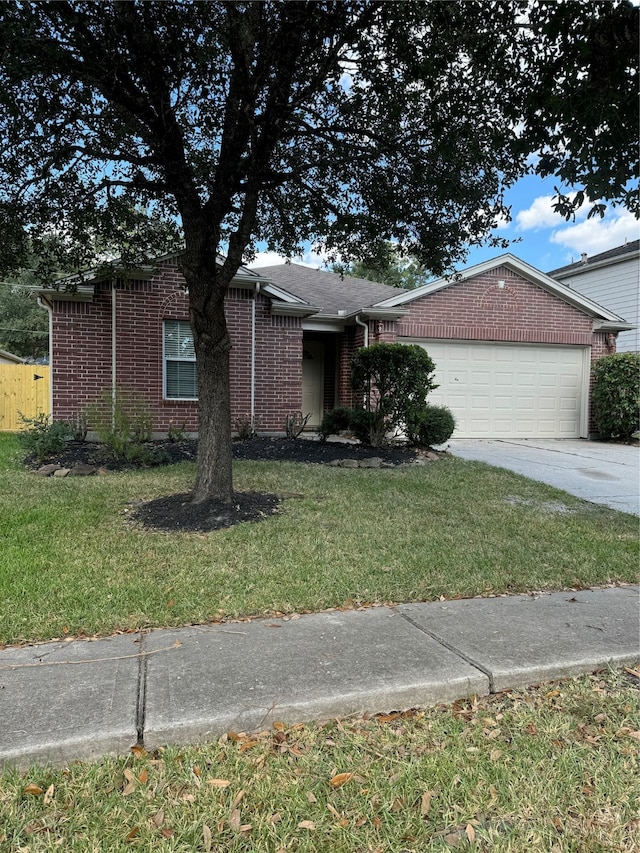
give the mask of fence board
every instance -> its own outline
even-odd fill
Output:
[[[50,386],[50,367],[41,365],[7,364],[0,364],[0,431],[18,431],[24,427],[19,412],[29,418],[34,418],[41,413],[49,414],[50,402],[49,390]]]

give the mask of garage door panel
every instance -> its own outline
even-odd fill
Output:
[[[430,402],[448,406],[453,411],[457,424],[454,437],[487,438],[571,438],[580,436],[580,418],[586,393],[585,348],[534,345],[412,340],[405,342],[418,343],[425,348],[436,364],[435,381],[441,386],[430,395]]]

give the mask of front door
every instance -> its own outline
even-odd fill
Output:
[[[303,417],[310,414],[306,427],[317,428],[321,425],[323,413],[324,379],[324,344],[318,341],[304,341],[303,346],[302,379],[302,413]]]

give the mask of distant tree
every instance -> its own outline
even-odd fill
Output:
[[[229,374],[229,341],[223,297],[243,260],[261,240],[280,254],[297,255],[304,240],[347,261],[373,256],[382,242],[392,241],[436,275],[464,259],[469,246],[485,241],[500,217],[509,216],[503,200],[505,189],[531,167],[529,155],[539,149],[556,114],[573,131],[573,94],[584,86],[581,76],[566,70],[563,82],[547,72],[550,59],[561,68],[573,61],[581,44],[570,29],[575,18],[593,46],[603,21],[614,27],[637,16],[628,2],[592,3],[498,0],[383,2],[372,0],[156,2],[132,1],[5,2],[0,2],[0,271],[23,265],[28,237],[55,228],[82,269],[96,242],[121,243],[125,263],[155,249],[161,230],[148,231],[147,224],[175,220],[185,236],[182,267],[188,290],[199,382],[199,443],[194,500],[233,500]],[[575,152],[584,167],[575,172],[593,199],[592,171],[598,173],[603,198],[630,204],[617,151],[625,158],[637,137],[637,106],[619,119],[613,148],[582,143],[610,125],[580,109],[583,138],[577,133],[551,135],[548,168],[560,174]],[[619,76],[603,63],[599,82],[605,95],[597,102],[607,112],[606,95],[617,105]],[[637,64],[637,48],[623,41],[614,68],[634,69]],[[554,96],[552,107],[544,107],[545,89]]]
[[[22,357],[34,360],[48,355],[48,314],[39,306],[33,293],[25,286],[28,282],[28,273],[18,277],[16,283],[6,281],[0,282],[0,348]]]
[[[337,263],[332,264],[332,271],[344,276],[355,277],[386,284],[393,287],[408,289],[414,289],[421,286],[431,280],[432,276],[426,266],[422,264],[414,257],[402,257],[393,243],[389,242],[382,242],[377,248],[376,254],[347,264]]]

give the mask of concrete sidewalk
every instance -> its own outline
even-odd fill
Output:
[[[638,586],[547,594],[409,604],[356,611],[333,611],[305,616],[135,633],[91,641],[59,642],[0,650],[0,763],[24,767],[34,761],[55,763],[127,752],[136,742],[150,749],[165,743],[187,743],[218,736],[225,732],[263,729],[277,720],[290,723],[427,706],[592,671],[610,664],[633,664],[640,658]]]

